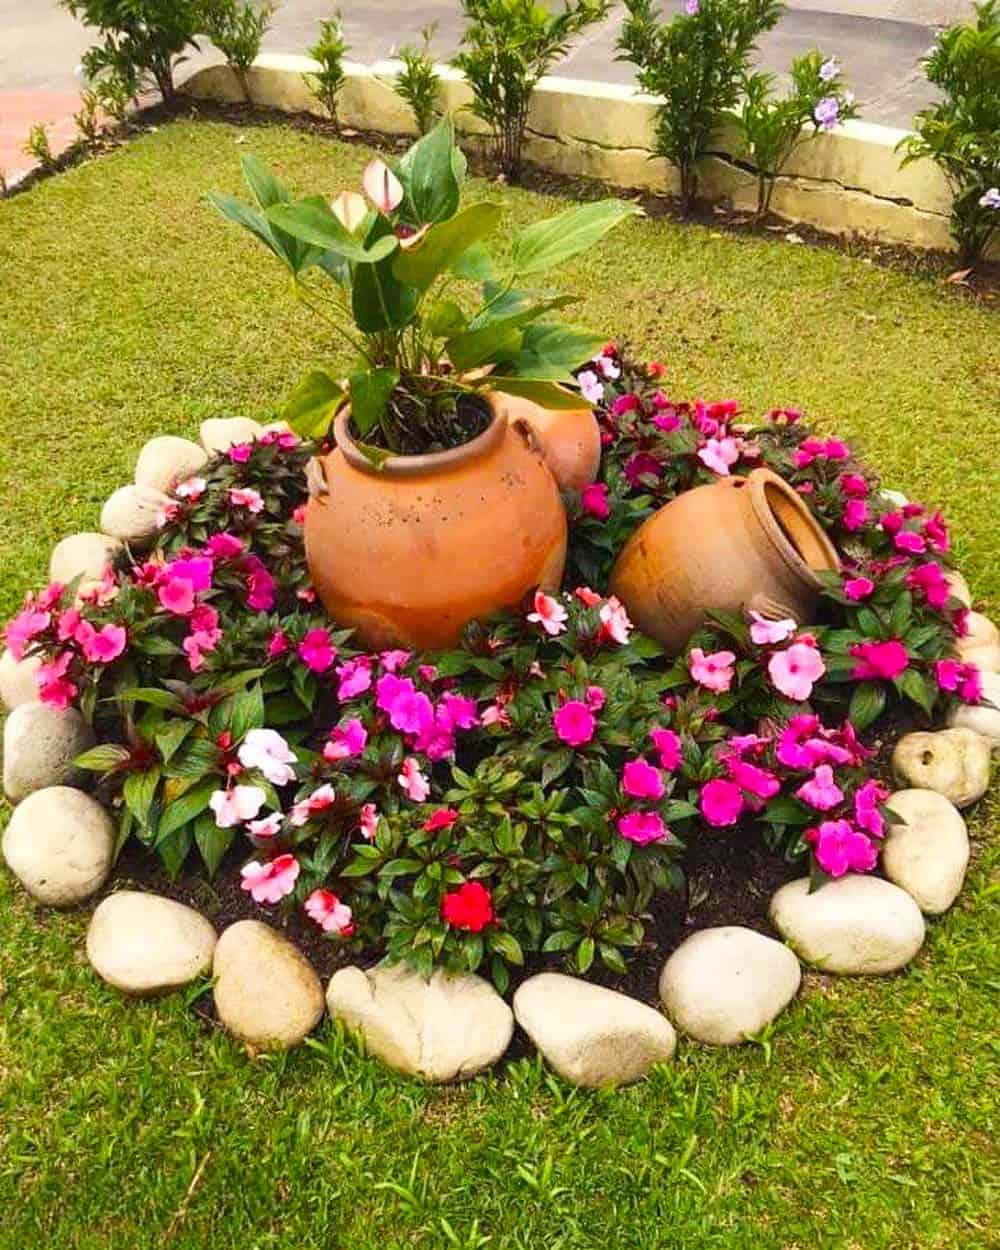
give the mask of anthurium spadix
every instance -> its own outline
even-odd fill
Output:
[[[528,398],[550,408],[579,408],[581,401],[573,371],[594,354],[607,335],[569,324],[557,315],[576,297],[537,291],[530,284],[597,243],[627,218],[642,213],[636,205],[612,199],[577,206],[514,233],[504,251],[512,259],[503,267],[493,259],[487,243],[503,229],[502,207],[489,201],[460,204],[467,163],[456,145],[453,121],[447,116],[395,162],[375,158],[365,167],[360,188],[297,199],[253,156],[243,159],[243,172],[253,203],[213,194],[209,201],[226,217],[247,229],[288,267],[301,300],[327,317],[339,344],[355,357],[346,396],[336,379],[338,368],[313,367],[290,397],[281,415],[302,435],[323,435],[344,401],[351,402],[351,420],[357,434],[381,451],[408,455],[458,445],[474,435],[457,410],[464,397],[496,389]],[[479,284],[479,298],[463,302],[453,286],[456,279]],[[340,289],[331,297],[326,284],[331,277]]]

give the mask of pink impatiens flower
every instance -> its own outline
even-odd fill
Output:
[[[773,653],[768,662],[768,673],[776,689],[787,698],[797,701],[805,701],[811,696],[814,684],[826,671],[825,665],[817,648],[803,641],[799,641],[784,650]]]
[[[81,620],[74,633],[74,639],[80,645],[87,660],[93,663],[108,664],[120,656],[125,650],[128,634],[123,626],[111,624],[105,625],[99,631],[89,622]]]
[[[853,533],[863,528],[868,522],[870,518],[868,506],[864,499],[858,498],[849,498],[845,505],[842,516],[842,523],[845,530]]]
[[[628,641],[633,626],[622,603],[614,596],[609,596],[607,600],[599,610],[599,618],[601,622],[600,639],[609,639],[619,645],[625,645]]]
[[[862,601],[868,598],[874,593],[875,587],[874,581],[864,575],[852,578],[846,579],[843,586],[844,592],[848,599],[854,602]]]
[[[885,820],[879,808],[889,797],[889,791],[874,779],[869,779],[859,788],[854,797],[854,806],[855,820],[861,830],[873,837],[880,838],[884,836]]]
[[[710,438],[697,452],[698,459],[713,472],[720,476],[729,476],[731,467],[740,459],[740,446],[737,439],[728,436],[721,438]]]
[[[361,754],[364,750],[367,743],[367,731],[359,718],[353,718],[335,727],[323,749],[323,758],[330,762],[335,762]]]
[[[593,739],[596,728],[596,718],[587,704],[579,700],[569,700],[556,710],[552,719],[554,729],[561,741],[574,748],[587,744]]]
[[[294,827],[299,828],[305,825],[311,819],[332,807],[336,800],[336,792],[331,784],[327,783],[320,786],[308,796],[294,804],[289,814],[289,821]]]
[[[251,488],[231,488],[228,492],[228,499],[232,506],[245,508],[253,514],[258,514],[264,509],[264,501],[259,492]]]
[[[971,664],[966,664],[954,659],[946,659],[935,662],[935,673],[937,684],[941,690],[957,694],[962,701],[972,704],[978,704],[983,698],[982,682],[978,668]]]
[[[698,684],[717,693],[729,692],[735,672],[734,666],[736,657],[732,651],[724,650],[707,654],[700,648],[693,648],[689,658],[689,670],[692,677]]]
[[[238,760],[247,769],[257,768],[272,785],[283,786],[295,779],[294,765],[297,761],[297,757],[283,737],[271,728],[255,728],[248,731],[238,751]]]
[[[622,787],[625,793],[634,798],[652,800],[656,801],[662,798],[665,791],[664,782],[660,771],[641,758],[625,762],[622,774]]]
[[[408,757],[403,760],[400,773],[397,778],[398,783],[408,798],[417,803],[423,803],[430,794],[430,785],[427,778],[420,768],[418,761],[412,757]]]
[[[906,530],[901,530],[894,535],[893,543],[896,549],[911,554],[923,554],[927,548],[926,539],[920,534],[914,531]]]
[[[892,680],[901,675],[908,667],[909,659],[907,649],[901,641],[894,639],[889,641],[860,643],[852,645],[849,649],[851,655],[857,658],[859,662],[852,671],[851,678],[856,681],[879,680]]]
[[[315,628],[307,632],[298,647],[298,655],[302,662],[312,671],[318,673],[324,672],[331,667],[337,655],[337,651],[330,638],[328,631],[322,628]]]
[[[257,903],[275,904],[292,892],[301,870],[300,865],[294,855],[286,853],[270,861],[251,861],[241,869],[241,888],[249,893]]]
[[[363,837],[369,841],[374,841],[378,830],[378,813],[375,804],[370,801],[361,805],[359,813],[359,827]]]
[[[289,649],[289,642],[287,636],[281,629],[276,629],[269,640],[267,650],[267,655],[269,659],[275,659],[287,653]]]
[[[160,605],[169,613],[179,616],[189,616],[195,606],[194,589],[190,580],[171,576],[161,583],[157,590],[157,595]]]
[[[534,611],[528,614],[526,619],[531,622],[540,624],[544,631],[551,636],[556,636],[565,631],[565,624],[568,615],[566,609],[553,597],[547,595],[540,589],[535,592],[533,603]]]
[[[746,761],[732,756],[725,759],[725,765],[731,779],[744,791],[761,800],[770,799],[779,793],[781,786],[780,780],[773,773]]]
[[[748,613],[751,621],[750,628],[750,636],[754,644],[760,646],[778,644],[785,641],[794,634],[797,628],[797,622],[790,618],[775,620],[766,617],[751,608]]]
[[[659,813],[635,811],[625,814],[619,817],[616,823],[619,834],[627,840],[640,845],[662,840],[668,831]]]
[[[815,770],[813,776],[795,791],[796,796],[817,810],[828,811],[839,805],[844,800],[844,793],[834,780],[832,768],[829,764],[821,764]]]
[[[280,834],[284,819],[282,813],[274,812],[265,817],[247,822],[247,831],[252,837],[266,842]]]
[[[745,803],[741,790],[734,781],[718,778],[709,781],[702,787],[699,798],[699,805],[702,815],[708,823],[716,827],[728,827],[736,824],[744,809]]]
[[[424,822],[421,827],[423,831],[434,832],[451,827],[459,820],[459,812],[453,808],[438,808]]]
[[[371,687],[373,660],[368,656],[359,656],[352,659],[347,660],[336,669],[338,680],[337,698],[343,701],[349,700],[366,692]]]
[[[265,792],[260,787],[249,785],[238,785],[230,789],[214,791],[208,803],[216,818],[216,823],[219,828],[230,828],[257,817],[266,800]]]
[[[51,613],[47,611],[39,611],[31,606],[18,613],[8,624],[5,631],[5,643],[16,661],[20,661],[24,656],[27,647],[36,637],[47,629],[51,621]]]
[[[849,871],[866,872],[874,868],[877,858],[877,849],[866,836],[853,828],[849,821],[841,819],[834,821],[825,821],[816,828],[810,829],[803,835],[805,841],[813,846],[816,860],[822,870],[836,879],[843,876]]]
[[[209,538],[204,549],[208,555],[217,560],[233,560],[244,552],[244,543],[240,538],[227,532],[218,532]]]
[[[337,895],[325,889],[316,889],[305,899],[304,910],[319,926],[322,930],[343,938],[351,937],[355,928],[352,909],[341,901]]]
[[[667,771],[673,771],[679,767],[682,759],[682,743],[678,734],[671,730],[657,727],[650,730],[650,737],[659,755],[659,763],[661,768]]]
[[[585,486],[581,493],[581,506],[584,514],[602,521],[606,520],[610,514],[610,505],[608,495],[608,488],[606,484],[594,482]]]
[[[40,664],[35,673],[35,678],[40,700],[45,705],[60,710],[68,708],[78,693],[77,685],[65,676],[72,661],[71,652],[63,651],[53,661]]]

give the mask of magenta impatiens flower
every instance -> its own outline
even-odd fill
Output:
[[[659,763],[661,768],[667,771],[673,771],[679,767],[682,759],[682,742],[680,736],[672,730],[655,727],[650,732],[650,737],[659,755]]]
[[[625,762],[622,775],[622,787],[626,794],[639,799],[658,800],[662,798],[665,790],[664,782],[660,771],[641,758]]]
[[[343,701],[350,700],[366,692],[372,686],[372,672],[373,662],[371,658],[363,655],[347,660],[336,669],[338,680],[337,698]]]
[[[740,787],[734,781],[718,778],[709,781],[702,787],[699,798],[699,806],[704,819],[711,825],[718,827],[726,827],[735,825],[744,811],[745,803]]]
[[[620,816],[617,821],[617,828],[620,835],[627,840],[643,846],[651,842],[662,840],[668,831],[660,815],[655,812],[644,812],[636,811]]]
[[[585,486],[581,492],[581,506],[584,514],[602,521],[606,520],[610,514],[610,505],[608,495],[608,487],[603,483],[594,482]]]
[[[72,661],[72,654],[68,651],[63,651],[52,661],[40,664],[35,674],[35,678],[40,700],[45,705],[60,710],[68,708],[75,698],[78,692],[76,684],[66,676]]]
[[[217,560],[232,560],[243,554],[244,544],[240,538],[227,532],[218,532],[210,537],[206,543],[204,549],[208,555]]]
[[[171,576],[161,583],[157,590],[157,595],[160,605],[169,613],[179,616],[189,616],[195,606],[194,589],[190,580]]]
[[[337,655],[337,651],[330,638],[328,631],[322,628],[315,628],[307,632],[298,648],[298,654],[303,663],[313,672],[320,673],[324,672],[331,667]]]
[[[732,651],[723,650],[707,654],[700,648],[693,648],[689,657],[689,670],[692,677],[698,684],[717,693],[729,692],[735,672],[734,666],[736,657]]]
[[[796,796],[819,811],[828,811],[839,805],[844,800],[844,794],[834,779],[832,767],[828,764],[821,764],[815,770],[813,776],[795,791]]]
[[[846,502],[842,516],[842,523],[845,530],[853,533],[863,528],[871,518],[866,501],[860,498],[849,498]]]
[[[877,861],[877,849],[866,836],[853,828],[849,821],[842,819],[822,823],[804,834],[804,840],[813,846],[816,861],[822,870],[833,877],[840,878],[850,871],[867,872],[873,869]]]
[[[251,861],[241,869],[241,888],[249,893],[257,903],[275,904],[292,892],[301,870],[300,865],[294,855],[287,853],[267,862]]]
[[[940,689],[949,693],[956,693],[965,703],[976,704],[982,701],[983,693],[980,673],[975,665],[963,663],[955,659],[946,659],[935,662],[935,679]]]
[[[815,682],[824,675],[826,668],[819,650],[808,642],[798,641],[787,648],[772,655],[768,662],[768,673],[776,689],[787,698],[801,702],[810,699]]]
[[[24,656],[26,649],[31,642],[48,628],[51,622],[51,613],[47,611],[39,611],[32,607],[28,607],[16,615],[8,624],[5,631],[5,643],[16,661],[20,661]]]
[[[579,700],[570,700],[561,705],[553,715],[552,724],[559,739],[573,748],[585,745],[593,739],[596,728],[596,719],[594,713],[587,704]]]
[[[875,585],[873,580],[864,576],[859,576],[846,579],[843,586],[844,592],[848,599],[854,602],[862,601],[868,598],[874,593]]]
[[[856,792],[854,798],[854,808],[855,820],[861,830],[873,837],[883,838],[885,829],[885,820],[879,808],[889,797],[889,791],[875,779],[869,779]]]
[[[564,606],[555,598],[546,594],[540,589],[535,592],[533,603],[534,610],[527,615],[526,619],[531,622],[540,624],[545,633],[551,636],[556,636],[564,632],[566,627],[565,623],[568,615]]]
[[[901,641],[894,639],[886,641],[874,641],[855,644],[849,648],[850,654],[857,658],[859,662],[852,671],[852,679],[856,681],[881,680],[892,680],[901,675],[908,667],[909,659],[907,649]]]
[[[724,763],[732,780],[744,791],[759,799],[770,799],[779,793],[781,786],[779,778],[767,770],[735,757],[727,757]]]
[[[896,549],[910,554],[923,554],[927,548],[927,542],[923,535],[914,531],[901,529],[894,536],[893,541]]]
[[[359,718],[352,718],[333,729],[323,749],[323,757],[329,762],[337,762],[361,754],[365,749],[367,742],[367,730]]]
[[[74,639],[80,645],[86,659],[93,663],[108,664],[117,658],[124,652],[127,641],[127,631],[122,625],[107,624],[98,630],[89,621],[81,621],[74,632]]]

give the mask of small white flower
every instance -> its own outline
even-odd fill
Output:
[[[297,757],[282,736],[272,729],[258,728],[248,731],[239,749],[238,758],[246,769],[256,768],[274,785],[284,785],[295,779],[293,764],[297,761]]]

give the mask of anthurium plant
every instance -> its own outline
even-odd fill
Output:
[[[491,412],[478,396],[500,389],[555,409],[580,407],[572,372],[597,351],[605,337],[552,316],[574,302],[574,296],[538,292],[531,287],[544,274],[595,244],[621,221],[642,211],[635,205],[612,199],[580,205],[518,231],[510,241],[509,261],[500,268],[485,245],[503,226],[500,205],[487,201],[461,205],[467,162],[456,144],[452,119],[444,119],[391,166],[375,158],[364,171],[362,193],[345,189],[330,203],[320,195],[296,199],[258,159],[245,157],[241,166],[253,203],[214,193],[208,198],[224,216],[248,229],[290,270],[297,296],[330,324],[332,331],[356,353],[354,368],[343,382],[322,366],[311,369],[292,392],[281,414],[298,434],[312,439],[324,436],[337,412],[350,399],[352,433],[377,461],[380,453],[422,454],[460,445],[487,428]],[[481,294],[473,309],[465,308],[455,287],[464,281],[478,284]]]

